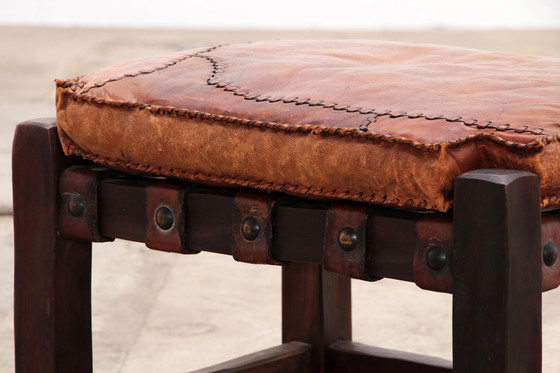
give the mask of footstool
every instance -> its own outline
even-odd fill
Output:
[[[230,255],[237,261],[282,266],[282,344],[199,372],[377,372],[536,373],[541,371],[541,293],[559,286],[560,198],[560,64],[559,60],[431,45],[414,45],[373,41],[270,41],[196,49],[126,62],[70,80],[57,81],[57,118],[24,122],[17,128],[13,150],[15,250],[15,316],[16,372],[92,372],[91,311],[91,243],[122,239],[143,242],[151,249],[188,254],[206,251]],[[453,362],[362,345],[351,340],[350,278],[372,281],[389,278],[413,282],[421,288],[453,295]]]

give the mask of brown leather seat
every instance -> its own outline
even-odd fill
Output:
[[[467,171],[482,168],[509,168],[535,172],[541,177],[541,208],[560,207],[560,148],[558,142],[558,129],[560,125],[560,61],[546,58],[501,54],[432,45],[412,45],[373,41],[272,41],[199,49],[130,61],[75,79],[57,82],[57,119],[62,143],[67,154],[75,154],[107,166],[147,175],[161,175],[213,185],[248,187],[300,195],[305,197],[354,200],[411,209],[448,211],[452,202],[452,184],[455,177]]]

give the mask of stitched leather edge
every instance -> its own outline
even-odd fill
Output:
[[[541,151],[547,144],[559,141],[560,134],[538,138],[528,143],[520,143],[506,140],[492,133],[479,133],[463,137],[456,140],[427,144],[399,136],[392,136],[370,132],[364,132],[354,128],[342,127],[328,127],[319,125],[303,124],[292,124],[255,120],[202,112],[168,106],[153,105],[136,102],[127,102],[104,99],[71,91],[64,86],[62,81],[62,94],[71,96],[72,100],[96,104],[150,111],[154,115],[174,115],[178,117],[186,117],[190,119],[250,126],[290,132],[309,133],[321,135],[357,138],[373,142],[383,142],[403,144],[422,151],[439,152],[443,146],[455,147],[474,141],[488,140],[511,149],[527,151]]]
[[[513,131],[517,133],[525,133],[533,135],[551,135],[544,133],[544,128],[535,128],[531,129],[527,126],[516,128],[507,123],[502,123],[496,124],[491,121],[480,121],[477,119],[464,119],[460,116],[456,117],[450,117],[443,115],[428,115],[421,113],[410,113],[401,111],[389,110],[377,111],[376,109],[360,107],[329,102],[316,98],[284,97],[280,96],[274,97],[264,94],[256,94],[238,87],[236,84],[222,79],[226,72],[226,68],[224,63],[214,56],[201,55],[212,51],[205,51],[194,57],[206,58],[213,66],[213,73],[207,80],[207,84],[252,101],[273,103],[280,102],[286,104],[304,105],[315,107],[365,115],[375,115],[376,118],[386,116],[393,118],[402,118],[415,119],[422,118],[428,120],[436,120],[441,119],[450,122],[462,123],[463,125],[480,129],[489,129],[497,131]]]
[[[171,169],[106,157],[85,150],[78,146],[63,130],[59,128],[68,143],[68,152],[72,154],[101,165],[121,170],[128,170],[146,175],[163,176],[197,182],[205,182],[223,186],[227,185],[232,186],[247,187],[269,191],[282,192],[312,198],[335,199],[342,199],[410,209],[447,212],[452,207],[452,200],[444,197],[442,208],[438,208],[436,204],[430,205],[428,200],[415,200],[409,199],[402,203],[398,197],[388,201],[387,195],[377,196],[373,194],[366,195],[362,192],[327,190],[296,184],[267,182],[262,180],[247,179],[225,176],[220,176],[178,169]],[[560,206],[560,196],[553,194],[541,194],[540,208],[545,209]]]
[[[451,147],[459,146],[468,142],[486,139],[503,146],[519,150],[539,150],[551,143],[560,141],[560,134],[546,135],[543,128],[529,129],[527,125],[516,129],[505,123],[496,125],[489,121],[479,123],[477,119],[465,120],[461,117],[450,118],[443,115],[431,116],[403,112],[395,113],[390,110],[379,112],[373,109],[326,103],[322,100],[318,100],[280,97],[276,98],[242,92],[236,87],[218,80],[220,71],[218,62],[211,57],[202,55],[223,46],[218,45],[199,52],[174,59],[162,66],[133,74],[124,74],[89,87],[80,94],[74,93],[77,87],[82,88],[86,84],[82,75],[70,80],[56,80],[57,86],[64,88],[64,94],[72,95],[73,101],[82,100],[90,103],[103,104],[120,107],[148,109],[152,114],[186,116],[192,119],[233,123],[293,132],[308,132],[316,134],[358,137],[364,137],[368,140],[399,143],[408,145],[420,150],[438,152],[445,143]],[[462,123],[467,126],[474,126],[478,129],[492,129],[496,131],[512,131],[544,136],[526,144],[508,141],[490,133],[482,133],[471,135],[452,141],[430,144],[424,144],[407,138],[371,133],[363,133],[364,129],[358,129],[341,127],[335,128],[316,125],[299,125],[253,120],[200,112],[191,110],[132,102],[124,102],[100,99],[86,94],[90,89],[101,87],[110,82],[162,70],[192,57],[199,57],[209,60],[213,66],[213,71],[206,83],[256,102],[279,102],[298,105],[317,106],[327,109],[339,110],[354,113],[373,115],[373,121],[382,116],[393,118],[405,117],[409,119],[443,120]],[[364,196],[362,192],[343,191],[318,189],[301,185],[279,184],[271,182],[191,172],[179,169],[168,169],[100,156],[82,149],[65,134],[70,144],[68,151],[85,159],[114,168],[122,168],[151,175],[159,175],[197,181],[239,186],[329,199],[343,199],[424,210],[441,210],[434,206],[428,207],[428,201],[407,200],[403,205],[397,197],[387,202],[387,196],[378,197],[374,194]],[[560,200],[556,194],[541,195],[541,209],[556,206]],[[450,208],[452,202],[444,197],[444,212]]]
[[[68,144],[68,153],[107,167],[122,170],[126,170],[150,176],[163,176],[195,182],[210,183],[214,185],[246,187],[268,191],[273,191],[297,195],[309,198],[330,199],[340,199],[377,204],[387,206],[406,208],[412,210],[447,211],[451,206],[451,202],[443,197],[443,205],[439,209],[436,204],[430,205],[429,201],[408,199],[403,203],[397,196],[389,201],[387,195],[366,194],[354,191],[341,191],[333,189],[316,188],[299,184],[281,183],[276,183],[262,180],[246,179],[236,177],[215,175],[189,171],[182,169],[172,169],[127,161],[108,157],[104,157],[92,152],[87,151],[78,146],[63,130],[59,129],[63,134]]]

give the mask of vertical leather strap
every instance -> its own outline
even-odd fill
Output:
[[[448,224],[446,219],[435,217],[423,217],[418,220],[415,227],[416,234],[418,238],[418,246],[416,249],[413,264],[413,278],[416,285],[422,289],[434,291],[451,293],[452,289],[451,261],[453,241],[452,225]]]
[[[327,213],[327,218],[326,233],[324,243],[323,267],[327,270],[348,277],[370,281],[374,281],[379,279],[368,274],[366,264],[367,219],[369,210],[368,206],[340,203],[332,206]]]
[[[113,174],[115,172],[101,167],[79,166],[74,166],[65,170],[60,178],[59,187],[61,199],[61,205],[59,217],[59,227],[62,234],[65,238],[93,242],[103,242],[112,241],[115,239],[104,237],[100,234],[98,216],[98,186],[100,180]]]
[[[186,248],[185,239],[186,222],[185,205],[186,188],[185,184],[164,180],[166,181],[153,181],[146,189],[146,215],[147,219],[146,234],[146,246],[152,249],[163,251],[191,254],[200,252]]]
[[[232,232],[233,240],[232,255],[236,261],[258,264],[281,264],[281,262],[274,259],[271,254],[272,230],[273,229],[272,218],[275,201],[259,193],[247,191],[242,191],[236,194],[234,203],[233,222]]]

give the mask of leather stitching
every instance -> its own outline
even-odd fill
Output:
[[[427,144],[398,136],[392,136],[370,132],[362,132],[355,128],[339,127],[335,128],[318,125],[304,124],[292,124],[255,120],[201,112],[193,110],[164,106],[153,105],[136,102],[127,102],[104,99],[84,94],[79,94],[66,89],[61,93],[69,96],[75,101],[141,110],[147,110],[154,115],[171,115],[196,120],[217,122],[265,128],[289,132],[310,133],[318,135],[346,137],[356,138],[374,142],[383,142],[407,145],[422,151],[439,152],[443,146],[457,147],[469,142],[487,140],[508,148],[526,151],[541,151],[547,144],[559,141],[560,134],[538,138],[528,143],[522,143],[506,140],[492,133],[483,132],[463,137],[456,140]]]
[[[507,123],[495,123],[491,121],[480,121],[476,119],[465,119],[461,116],[455,117],[450,117],[443,115],[429,115],[422,113],[411,113],[392,110],[377,111],[376,109],[360,107],[329,102],[319,99],[297,97],[273,97],[263,94],[256,94],[244,89],[240,88],[233,83],[223,80],[226,70],[226,65],[214,56],[201,55],[208,52],[202,52],[196,56],[206,59],[213,65],[213,71],[211,75],[207,80],[207,84],[231,93],[237,96],[241,96],[247,100],[252,100],[258,102],[281,102],[285,104],[305,105],[309,106],[361,114],[364,115],[373,114],[377,117],[403,118],[413,119],[422,118],[428,120],[445,120],[449,122],[461,123],[466,126],[473,127],[477,129],[488,129],[496,131],[513,131],[517,133],[525,133],[533,135],[550,135],[545,133],[543,128],[535,128],[531,129],[527,126],[516,128]]]
[[[61,93],[72,96],[72,100],[142,110],[148,110],[155,115],[172,115],[197,120],[210,121],[266,128],[283,131],[360,138],[376,142],[386,142],[404,144],[420,150],[437,152],[441,150],[443,145],[455,147],[469,142],[487,140],[515,150],[534,151],[542,150],[548,144],[560,141],[560,134],[547,135],[542,128],[529,129],[526,125],[515,129],[506,123],[497,124],[475,120],[465,120],[461,117],[431,116],[422,113],[414,114],[403,112],[394,112],[390,110],[379,112],[374,109],[356,107],[307,98],[291,97],[277,97],[258,95],[243,91],[230,83],[219,80],[226,68],[211,57],[202,55],[220,47],[216,46],[206,50],[175,59],[162,66],[133,74],[124,74],[118,77],[112,78],[88,88],[80,93],[76,93],[77,88],[83,88],[87,83],[80,77],[65,81],[57,81],[57,85],[65,90]],[[124,102],[101,99],[85,94],[90,90],[121,79],[150,73],[167,68],[191,57],[199,57],[209,60],[213,66],[212,75],[207,79],[208,84],[255,102],[279,102],[287,104],[304,105],[367,115],[367,123],[361,125],[359,129],[341,127],[337,128],[307,124],[301,125],[252,120],[171,107],[165,107],[135,102]],[[387,196],[365,195],[361,192],[329,190],[285,183],[281,184],[266,181],[214,175],[187,171],[180,169],[169,169],[100,156],[82,149],[69,138],[69,152],[89,160],[115,168],[123,168],[148,174],[168,176],[195,181],[218,182],[225,185],[236,185],[271,191],[284,192],[317,197],[343,199],[420,209],[438,209],[429,205],[427,200],[408,200],[402,203],[397,197],[389,201]],[[457,122],[480,129],[490,129],[496,131],[513,131],[517,133],[527,133],[541,137],[526,144],[505,140],[494,134],[482,132],[452,141],[430,144],[425,144],[409,139],[396,136],[391,136],[369,132],[368,126],[376,121],[378,116],[387,116],[391,118],[405,117],[410,119],[423,118],[427,120],[445,120],[449,122]],[[559,200],[555,194],[542,196],[541,207],[553,206]],[[449,208],[451,201],[444,198],[445,209]]]
[[[158,71],[163,70],[174,65],[178,63],[194,57],[198,57],[199,54],[209,52],[222,46],[218,45],[206,49],[202,51],[193,54],[189,54],[179,57],[170,60],[162,65],[146,70],[140,71],[136,73],[126,73],[119,76],[114,77],[93,85],[87,88],[82,90],[81,93],[88,93],[91,89],[98,88],[105,86],[107,83],[119,81],[125,78],[134,77],[141,75],[148,74]],[[73,81],[67,81],[70,83],[66,88],[70,88],[73,86],[77,87],[82,88],[88,83],[84,81],[82,75]]]
[[[406,207],[410,209],[427,210],[440,210],[434,205],[430,205],[430,201],[409,199],[402,203],[398,196],[390,200],[387,195],[366,194],[362,192],[348,191],[342,191],[304,186],[299,184],[279,183],[243,178],[215,175],[197,172],[192,172],[182,169],[174,169],[159,167],[101,156],[95,153],[82,149],[65,134],[65,137],[69,143],[68,149],[70,153],[92,162],[121,170],[125,169],[149,175],[169,177],[197,182],[205,182],[252,188],[268,191],[273,191],[329,199],[343,199],[361,202],[389,205],[397,207]],[[557,206],[560,200],[559,196],[555,194],[542,194],[540,204],[541,209]],[[443,197],[443,211],[448,211],[452,204],[451,200]]]
[[[217,183],[223,185],[237,186],[276,192],[291,193],[302,196],[330,199],[341,199],[394,206],[420,210],[440,210],[434,205],[430,205],[428,200],[417,200],[409,199],[403,202],[397,197],[389,199],[388,195],[368,194],[349,190],[343,191],[332,189],[316,188],[299,184],[277,183],[261,180],[215,175],[198,172],[193,172],[182,169],[173,169],[160,167],[101,156],[95,153],[87,151],[81,148],[66,135],[66,139],[69,143],[68,149],[69,153],[98,164],[121,170],[126,169],[146,175],[163,176],[203,183]],[[448,210],[451,205],[450,201],[444,199],[444,209]]]
[[[421,113],[395,112],[394,110],[387,110],[379,112],[374,109],[343,105],[336,103],[327,103],[323,100],[318,100],[309,98],[289,97],[274,97],[262,94],[256,94],[243,90],[232,83],[220,80],[226,69],[224,63],[220,63],[217,58],[203,55],[226,45],[222,44],[211,47],[199,52],[174,59],[159,67],[132,74],[126,74],[113,78],[108,79],[83,90],[80,94],[87,94],[91,89],[101,87],[110,82],[118,81],[124,78],[146,74],[165,69],[189,58],[198,57],[208,60],[212,65],[212,73],[207,80],[207,84],[242,97],[247,100],[252,100],[258,102],[268,102],[273,103],[280,102],[286,104],[304,105],[365,115],[374,115],[372,122],[368,117],[368,124],[360,126],[359,131],[366,132],[369,124],[376,121],[378,117],[403,118],[414,119],[423,118],[427,120],[445,120],[449,122],[456,122],[478,129],[488,129],[501,132],[506,131],[513,131],[520,134],[525,133],[537,136],[558,136],[545,133],[543,128],[530,129],[527,125],[516,128],[507,123],[496,124],[491,121],[481,121],[474,119],[467,120],[460,117],[448,117],[444,115],[428,115]],[[69,89],[74,92],[79,88],[82,88],[88,83],[82,80],[83,76],[71,80],[61,81],[57,80],[57,85]],[[339,128],[344,131],[350,128]],[[519,143],[513,143],[517,148]],[[402,138],[406,141],[415,141]]]
[[[370,116],[366,118],[366,123],[361,123],[358,129],[360,130],[358,131],[364,132],[368,132],[370,123],[371,124],[374,124],[377,120],[377,115],[374,114],[373,116]]]
[[[203,55],[224,46],[217,45],[196,53],[173,60],[163,66],[133,74],[127,74],[101,82],[80,93],[76,93],[77,87],[83,88],[85,84],[81,77],[64,81],[57,81],[57,86],[64,88],[63,94],[72,95],[72,100],[120,107],[124,106],[130,109],[148,110],[155,115],[173,115],[206,121],[211,121],[260,127],[290,132],[299,132],[346,137],[359,138],[375,142],[384,142],[404,144],[423,151],[439,152],[444,144],[453,147],[474,141],[479,141],[486,139],[508,148],[529,151],[538,151],[551,142],[559,142],[560,134],[546,135],[543,128],[530,130],[527,125],[520,128],[513,128],[508,124],[495,125],[491,122],[479,122],[475,120],[466,121],[459,117],[450,118],[443,115],[430,116],[420,113],[413,114],[404,112],[396,113],[390,110],[383,112],[378,112],[373,109],[355,107],[306,98],[292,97],[275,97],[253,94],[244,91],[228,82],[217,79],[225,72],[225,65],[218,63],[215,58]],[[117,81],[127,77],[132,77],[161,70],[192,57],[198,57],[208,60],[212,65],[212,71],[206,83],[230,92],[247,100],[272,103],[279,102],[287,104],[304,105],[367,115],[367,123],[360,125],[359,129],[344,127],[329,127],[320,125],[279,123],[213,114],[167,106],[165,107],[137,102],[125,102],[99,98],[86,94],[91,88],[103,86],[108,83]],[[445,120],[449,122],[459,122],[469,126],[474,126],[478,129],[492,129],[496,131],[514,131],[518,133],[527,133],[543,136],[528,143],[522,143],[506,140],[494,134],[484,132],[463,137],[456,140],[427,144],[399,136],[393,136],[370,132],[368,127],[371,123],[375,123],[380,116],[387,116],[391,118],[398,118],[405,117],[411,119],[423,118],[427,120]]]

